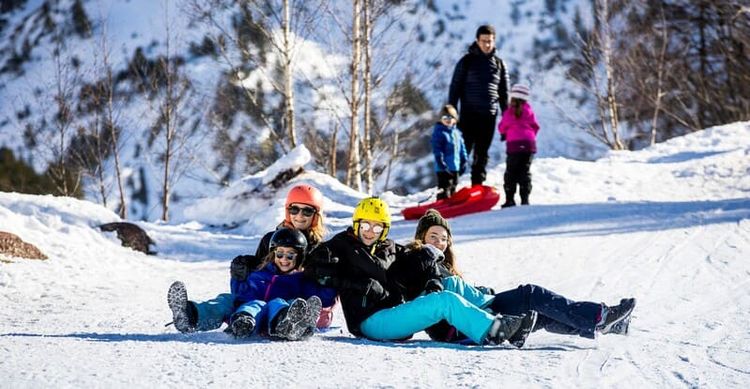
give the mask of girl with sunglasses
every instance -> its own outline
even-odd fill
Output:
[[[285,202],[285,217],[276,229],[265,234],[261,239],[254,255],[239,255],[232,260],[230,267],[230,273],[233,278],[244,279],[254,270],[259,267],[270,251],[271,239],[274,233],[280,228],[292,228],[301,232],[307,240],[306,253],[319,244],[322,240],[326,232],[322,211],[323,203],[323,196],[317,188],[306,184],[300,184],[291,188],[287,194]],[[237,306],[234,295],[230,293],[222,293],[212,299],[201,302],[190,302],[195,308],[195,328],[202,331],[217,329],[224,323],[229,321],[229,316]],[[318,328],[328,328],[333,320],[333,307],[324,307],[317,323]],[[168,295],[179,294],[186,294],[183,284],[175,282],[170,288]],[[187,332],[194,327],[178,326],[176,318],[172,318],[176,328],[179,332]]]
[[[229,317],[229,326],[226,331],[238,338],[245,338],[257,333],[267,334],[273,338],[288,340],[305,340],[314,334],[322,306],[331,307],[334,303],[336,294],[335,290],[323,287],[303,277],[303,273],[298,271],[308,245],[304,236],[298,229],[280,228],[272,236],[269,243],[270,250],[259,267],[243,278],[232,277],[230,282],[232,294],[236,307]],[[186,293],[170,294],[170,305],[178,308],[175,313],[175,327],[178,320],[190,330],[200,330],[195,319],[197,310],[194,303],[188,302]]]
[[[307,276],[315,279],[322,285],[334,287],[338,290],[348,330],[355,336],[378,340],[404,340],[444,319],[458,328],[478,344],[498,344],[534,325],[535,314],[513,316],[489,314],[478,306],[481,302],[471,296],[449,291],[433,293],[405,302],[399,288],[393,284],[389,268],[396,263],[410,259],[404,248],[387,238],[390,226],[390,213],[387,204],[377,197],[363,199],[354,209],[352,226],[323,243],[310,254],[309,263],[305,270]]]

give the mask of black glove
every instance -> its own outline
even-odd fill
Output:
[[[365,307],[367,306],[367,301],[374,302],[378,302],[383,300],[388,297],[388,293],[378,281],[373,279],[369,279],[369,282],[366,284],[363,299],[362,306]]]
[[[500,137],[500,141],[502,142],[506,141],[506,136],[505,134],[501,134]]]
[[[474,287],[481,292],[486,295],[495,295],[495,291],[493,288],[489,287],[481,286],[478,285]]]
[[[424,287],[424,293],[427,294],[434,292],[440,292],[444,290],[444,287],[441,280],[436,278],[435,278],[428,280]]]
[[[337,275],[337,265],[339,261],[339,258],[333,255],[327,247],[319,247],[311,253],[304,267],[304,275],[309,279],[314,280],[322,286],[329,287],[335,287],[334,282]]]
[[[331,257],[324,259],[326,260],[313,263],[309,263],[304,269],[304,275],[309,279],[317,281],[321,286],[330,287],[334,287],[334,280],[338,274],[336,265],[339,261],[338,257]]]
[[[254,267],[253,264],[257,262],[256,257],[251,255],[241,255],[234,258],[231,263],[230,268],[230,274],[233,279],[240,281],[245,281],[247,277]]]

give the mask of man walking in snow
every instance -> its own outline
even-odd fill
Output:
[[[488,150],[493,139],[496,120],[499,106],[501,112],[507,108],[509,84],[507,70],[503,61],[495,55],[495,29],[488,25],[482,25],[477,29],[475,42],[469,47],[468,52],[460,59],[455,68],[449,90],[449,104],[460,108],[461,121],[458,126],[462,133],[468,153],[473,153],[471,172],[472,185],[482,184],[486,178],[486,165],[488,161]]]

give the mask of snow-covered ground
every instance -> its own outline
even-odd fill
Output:
[[[533,282],[575,299],[617,303],[621,297],[636,296],[639,300],[628,336],[608,335],[594,340],[535,332],[524,348],[463,346],[430,342],[424,333],[402,344],[354,339],[347,331],[339,310],[332,329],[305,342],[291,343],[256,339],[238,342],[220,331],[185,335],[163,325],[172,319],[164,297],[171,281],[184,280],[191,298],[202,300],[228,290],[228,261],[235,255],[253,251],[264,226],[253,224],[227,231],[187,219],[171,225],[140,223],[158,243],[159,256],[146,256],[122,247],[114,236],[97,231],[96,224],[118,220],[115,214],[97,205],[72,199],[0,193],[0,230],[9,231],[40,247],[51,259],[34,261],[3,257],[0,263],[0,387],[235,387],[240,384],[255,387],[443,387],[466,386],[493,387],[750,387],[750,131],[750,123],[738,123],[699,132],[638,152],[619,152],[595,162],[539,158],[533,165],[534,180],[533,205],[451,219],[461,268],[469,280],[502,290]],[[335,232],[347,223],[347,211],[362,195],[341,188],[319,173],[307,173],[298,179],[320,185],[333,212],[328,218]],[[427,192],[405,197],[384,194],[394,206],[393,238],[406,242],[416,225],[399,219],[397,211],[408,203],[429,197]],[[491,169],[489,183],[501,186],[503,165]],[[255,211],[264,216],[270,207],[265,202]],[[281,190],[269,203],[278,205],[284,194]]]

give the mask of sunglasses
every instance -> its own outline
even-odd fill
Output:
[[[285,257],[289,260],[292,261],[294,261],[298,255],[299,254],[290,252],[290,253],[275,252],[275,256],[277,259],[281,259]]]
[[[443,115],[441,118],[441,120],[445,120],[445,121],[454,119],[455,118],[449,115]]]
[[[361,230],[366,232],[372,230],[372,232],[376,234],[380,234],[383,232],[384,228],[383,226],[377,225],[372,225],[369,223],[365,222],[361,222],[360,224],[360,228]]]
[[[300,207],[295,205],[291,205],[293,206],[288,207],[288,212],[292,215],[296,215],[302,211],[302,215],[308,217],[313,216],[316,212],[315,208],[309,207]]]

